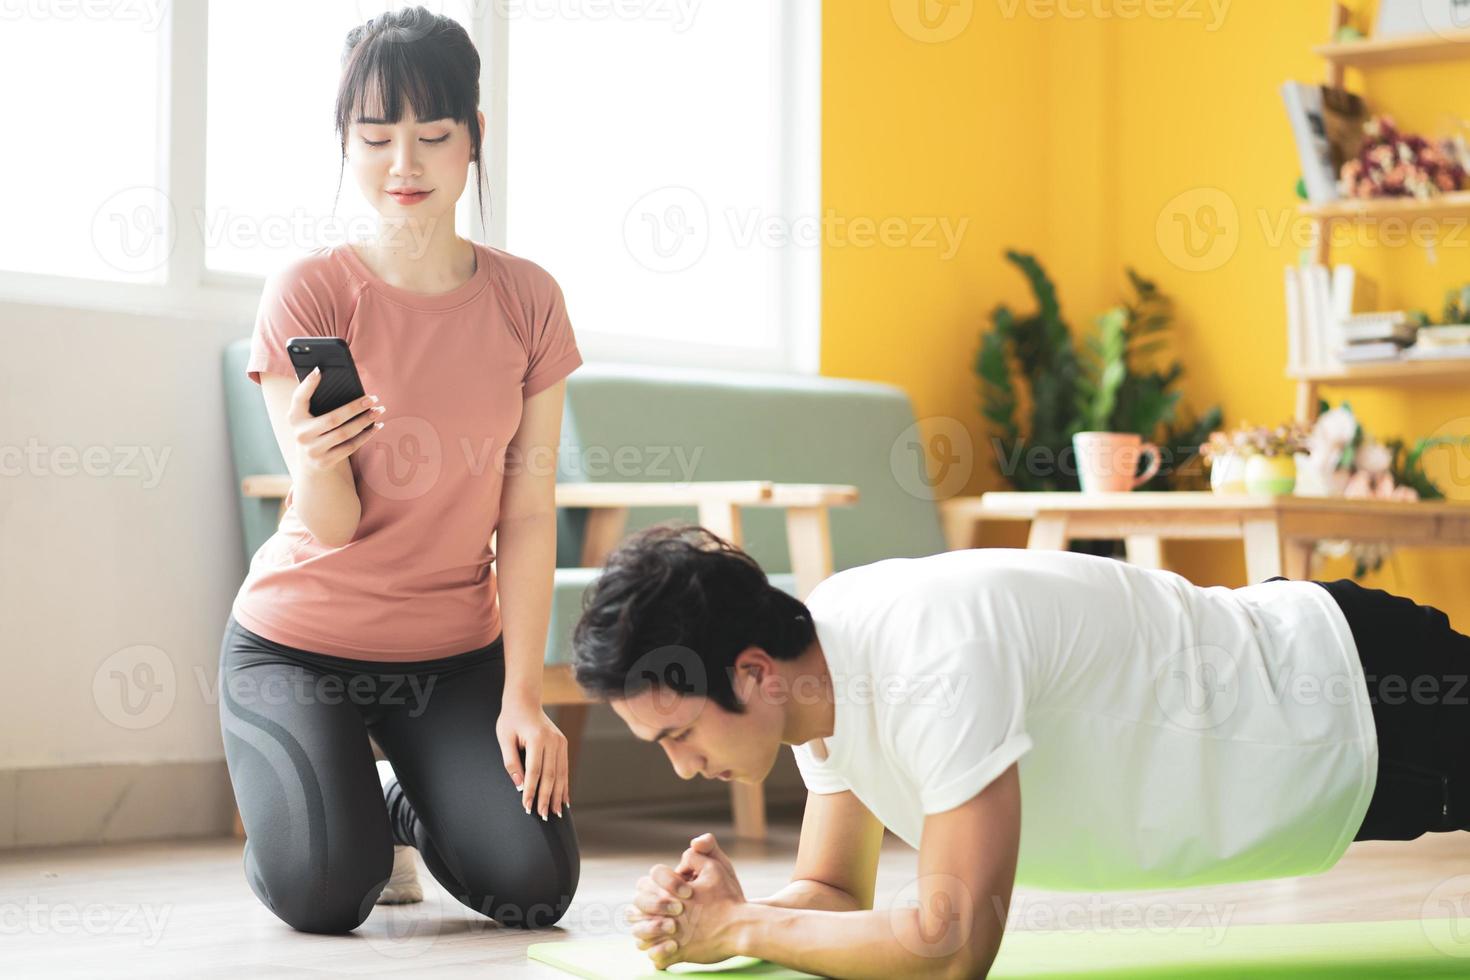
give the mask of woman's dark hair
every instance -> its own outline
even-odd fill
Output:
[[[771,585],[755,559],[702,527],[670,522],[651,526],[629,538],[611,554],[602,574],[584,594],[583,611],[573,635],[575,681],[591,694],[606,698],[627,698],[653,687],[669,688],[680,694],[702,694],[734,714],[744,711],[733,691],[734,660],[741,651],[755,645],[777,660],[793,660],[811,645],[816,636],[809,611],[801,601]]]
[[[485,225],[484,178],[482,156],[483,135],[478,122],[480,57],[464,28],[450,17],[435,14],[420,5],[386,12],[349,31],[342,54],[342,71],[335,107],[335,126],[341,150],[338,197],[345,168],[347,135],[355,115],[361,115],[369,104],[381,112],[380,118],[395,124],[402,116],[405,96],[418,120],[449,118],[468,125],[481,223]]]

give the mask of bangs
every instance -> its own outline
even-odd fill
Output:
[[[418,120],[446,118],[473,126],[478,102],[478,57],[472,71],[469,65],[444,56],[431,37],[404,42],[386,33],[365,39],[350,52],[341,82],[335,111],[337,132],[344,145],[350,125],[362,116],[397,124],[401,120],[406,104]]]

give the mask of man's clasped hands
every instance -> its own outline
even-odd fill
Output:
[[[658,864],[637,882],[633,907],[629,913],[634,938],[660,970],[676,962],[715,963],[738,954],[736,946],[746,900],[732,864],[711,833],[693,838],[676,867]]]

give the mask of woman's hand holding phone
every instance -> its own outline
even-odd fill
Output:
[[[302,465],[323,471],[329,471],[360,448],[383,426],[380,418],[386,407],[377,404],[377,395],[367,395],[319,416],[313,416],[310,411],[311,396],[321,382],[321,371],[318,367],[300,381],[293,393],[287,419],[299,450],[298,459]]]

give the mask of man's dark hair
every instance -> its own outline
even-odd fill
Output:
[[[573,635],[575,681],[592,695],[611,699],[635,696],[652,687],[667,687],[681,694],[703,694],[730,712],[743,712],[732,687],[735,656],[754,645],[776,660],[793,660],[813,643],[815,633],[810,613],[801,601],[770,584],[764,571],[751,556],[700,526],[666,521],[634,534],[612,553],[603,572],[583,596],[583,611]]]

